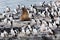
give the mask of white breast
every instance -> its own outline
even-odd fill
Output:
[[[7,7],[6,10],[9,10]]]
[[[56,24],[59,24],[59,20],[56,20]]]
[[[34,13],[36,13],[36,9],[34,9]]]
[[[48,33],[49,32],[53,34],[52,30],[50,29],[48,29]]]
[[[46,11],[42,12],[42,17],[45,17],[45,13],[44,15],[45,12]]]
[[[36,35],[38,33],[36,29],[33,29],[33,35]]]
[[[40,30],[42,32],[46,32],[47,28],[45,27],[41,27]]]
[[[23,29],[22,28],[22,33],[25,34],[25,30]]]
[[[30,11],[33,11],[33,7],[30,7]]]
[[[4,33],[1,33],[1,37],[4,37]]]
[[[60,16],[60,10],[58,13],[58,16]]]
[[[32,18],[32,14],[30,12],[29,17],[30,18]]]
[[[54,15],[57,16],[57,14],[58,13],[54,12]]]
[[[15,30],[11,29],[11,35],[15,35],[14,31]]]
[[[4,22],[7,23],[7,18],[6,19],[5,17]]]
[[[41,13],[42,12],[38,12],[39,16]]]
[[[49,27],[52,28],[53,28],[53,26],[50,22],[49,24]]]
[[[30,32],[28,28],[26,31],[26,34],[30,34]]]
[[[31,30],[32,30],[30,25],[28,25],[30,31]]]
[[[53,29],[56,29],[57,27],[56,23],[54,21],[53,25]]]
[[[4,34],[8,34],[5,30],[4,33]]]
[[[17,12],[15,8],[14,11],[16,13],[12,13],[14,14],[18,13]]]

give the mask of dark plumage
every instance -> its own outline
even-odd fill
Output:
[[[11,29],[12,28],[4,28],[5,31],[9,34]]]
[[[49,16],[52,18],[50,19],[54,19],[54,16],[51,15],[51,12]]]

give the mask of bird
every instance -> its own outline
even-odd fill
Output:
[[[19,27],[18,30],[20,33],[22,31],[22,27]]]
[[[48,6],[51,6],[50,2],[49,4],[48,2]]]
[[[14,36],[15,36],[15,33],[13,29],[11,29],[10,32],[11,35]]]
[[[5,27],[4,26],[4,31],[8,33],[9,35],[10,33],[11,28]]]
[[[31,30],[31,25],[28,25],[29,30],[31,31],[32,29]]]
[[[58,24],[59,24],[59,20],[56,20],[55,23]]]
[[[60,16],[60,11],[58,11],[58,16]]]
[[[49,13],[50,14],[48,11],[47,15],[50,19]]]
[[[3,38],[4,37],[4,33],[1,33],[1,37]]]
[[[53,26],[52,23],[49,22],[49,27],[52,29]]]
[[[47,31],[50,35],[54,33],[53,32],[48,26]]]
[[[57,6],[55,6],[55,10],[57,11]]]
[[[9,22],[6,24],[11,25],[11,21],[7,21]]]
[[[53,24],[53,28],[52,26],[53,30],[57,28],[57,26],[55,22]]]
[[[57,16],[57,14],[58,13],[54,12],[54,15]]]
[[[52,22],[52,19],[50,19],[49,22]]]
[[[12,21],[14,19],[11,17],[8,18]]]
[[[2,16],[4,17],[6,14],[7,13],[3,13]]]
[[[6,8],[6,12],[10,12],[10,8],[7,6]]]
[[[54,17],[50,12],[50,15],[49,15],[51,19],[54,19]]]
[[[41,21],[47,26],[48,25],[46,21],[45,20]]]
[[[55,22],[57,26],[58,28],[60,23],[59,24],[60,20],[60,18],[58,17],[55,21]]]
[[[54,16],[54,12],[51,12],[51,15]]]
[[[36,13],[37,12],[35,8],[33,8],[35,15]]]
[[[8,33],[4,30],[4,32],[3,32],[5,37],[8,37]]]
[[[32,35],[33,33],[33,35],[37,35],[38,33],[36,29],[34,27],[33,29]]]
[[[4,29],[2,29],[1,32],[1,37],[4,38],[5,37],[4,34]]]
[[[31,19],[31,23],[30,21],[31,25],[37,24],[36,23],[35,19]]]
[[[45,11],[43,11],[42,14],[39,14],[43,17],[45,17]]]
[[[14,11],[13,14],[16,14],[17,13],[16,9],[12,10]]]
[[[30,7],[30,11],[34,11],[33,8],[32,4]]]
[[[27,27],[26,32],[26,34],[29,35],[30,33],[30,31]]]
[[[23,27],[22,29],[22,33],[25,33],[25,31]]]
[[[8,22],[6,17],[4,20],[4,23],[7,23]]]
[[[25,36],[26,33],[25,28],[26,27],[22,27],[22,30],[19,34],[20,38],[21,37]]]
[[[16,35],[18,33],[19,29],[18,27],[13,27],[13,29]]]
[[[48,11],[48,7],[46,7],[45,9],[46,13]]]
[[[32,15],[34,14],[30,13],[29,14],[29,18],[32,18]]]
[[[16,10],[19,15],[21,12],[20,5],[17,5]]]
[[[9,34],[5,31],[4,29],[4,34]]]
[[[41,20],[37,19],[36,21],[37,21],[35,25],[37,29],[39,28],[41,24]]]
[[[16,10],[20,9],[20,5],[17,5]]]
[[[38,12],[39,16],[41,13],[42,12]]]

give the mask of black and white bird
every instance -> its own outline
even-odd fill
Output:
[[[53,28],[52,26],[53,30],[57,28],[57,26],[55,22],[53,24]]]
[[[8,21],[6,17],[4,20],[4,23],[7,23]]]
[[[19,35],[21,36],[25,36],[25,28],[23,27],[22,26],[22,30]]]
[[[54,19],[54,17],[50,12],[50,15],[49,15],[51,19]]]
[[[35,19],[31,19],[31,23],[30,21],[31,25],[37,24],[36,23]]]
[[[49,22],[49,26],[52,30],[53,26],[52,23]]]
[[[33,35],[37,35],[38,33],[36,29],[34,27],[32,33]]]
[[[17,13],[20,11],[20,5],[17,5],[16,9]]]
[[[1,29],[1,35],[0,35],[2,38],[5,37],[4,34],[4,29]]]
[[[3,32],[5,37],[8,37],[8,35],[7,31],[3,30],[5,31]]]
[[[40,13],[42,12],[38,12],[38,15],[42,14]]]
[[[11,28],[6,28],[8,27],[4,28],[5,32],[6,31],[9,35],[10,33]]]
[[[45,17],[45,11],[43,11],[42,14],[39,14],[43,17]]]
[[[10,12],[11,11],[9,7],[7,5],[6,10],[6,12]]]
[[[10,31],[12,32],[9,33],[13,36],[15,36],[15,31],[14,33],[13,27]]]
[[[14,11],[13,14],[16,14],[17,12],[17,10],[16,9],[12,10]]]
[[[31,25],[28,25],[29,30],[32,31]]]
[[[1,37],[4,37],[4,33],[1,33]]]
[[[28,27],[26,30],[26,34],[29,35],[30,33],[30,31]]]
[[[54,16],[57,16],[57,14],[58,13],[54,12]]]
[[[60,11],[58,11],[58,16],[60,16]]]
[[[47,12],[47,16],[50,18],[49,14],[51,13]]]
[[[46,27],[47,25],[46,20],[44,20],[41,22],[45,24]]]

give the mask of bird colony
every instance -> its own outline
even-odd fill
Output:
[[[44,2],[42,3],[38,4],[40,5],[36,4],[29,6],[27,6],[27,7],[23,5],[21,6],[19,5],[15,8],[17,9],[11,10],[11,8],[7,6],[4,12],[2,13],[0,13],[0,37],[4,38],[5,37],[26,37],[29,36],[27,37],[32,36],[36,36],[40,37],[40,35],[43,39],[45,36],[48,37],[52,38],[52,35],[55,39],[56,38],[58,37],[55,35],[59,33],[56,31],[59,27],[60,29],[60,9],[59,5],[55,2],[50,2],[48,3]]]

